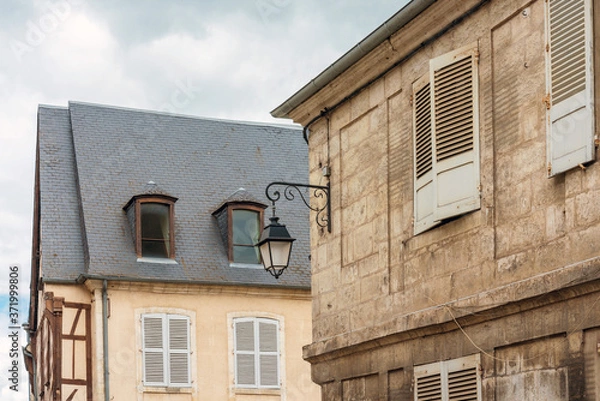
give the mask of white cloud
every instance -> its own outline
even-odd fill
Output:
[[[19,263],[22,298],[29,284],[37,104],[66,105],[69,99],[140,108],[161,109],[202,116],[283,123],[270,117],[268,113],[328,66],[405,3],[392,0],[365,2],[356,0],[323,2],[298,0],[239,0],[160,2],[132,1],[36,0],[32,2],[15,2],[0,17],[0,141],[0,299],[7,290],[5,272],[10,264]],[[26,391],[15,393],[9,390],[4,377],[0,375],[0,399],[7,401],[26,400]],[[0,365],[4,364],[8,338],[2,332],[7,326],[5,310],[0,310]]]

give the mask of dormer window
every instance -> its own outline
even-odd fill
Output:
[[[259,251],[256,245],[259,240],[261,230],[262,214],[262,209],[246,205],[237,205],[230,208],[230,236],[231,240],[230,253],[230,261],[235,263],[256,264],[260,264],[261,262]]]
[[[213,214],[217,220],[218,227],[224,244],[226,248],[227,256],[231,264],[240,266],[249,265],[260,265],[261,261],[260,254],[257,246],[262,228],[263,218],[263,211],[267,206],[253,197],[245,189],[241,188],[223,202]]]
[[[172,230],[171,226],[172,222],[172,204],[152,201],[144,201],[139,204],[140,223],[139,226],[139,239],[138,252],[139,256],[165,258],[172,258]]]
[[[174,204],[177,199],[167,195],[155,194],[134,196],[124,208],[126,212],[131,225],[135,243],[136,253],[139,258],[164,259],[174,259]]]

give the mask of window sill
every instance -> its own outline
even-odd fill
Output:
[[[244,395],[272,395],[274,396],[281,395],[281,388],[245,388],[235,387],[234,390],[235,394]]]
[[[263,269],[264,268],[262,264],[258,264],[240,263],[230,262],[230,267],[237,268],[259,269]]]
[[[148,263],[167,264],[178,264],[174,259],[166,258],[160,258],[144,257],[140,257],[142,258],[137,258],[137,262],[144,263]]]
[[[146,393],[167,394],[179,394],[177,393],[186,394],[190,394],[194,391],[191,386],[183,387],[173,387],[155,386],[142,385],[142,392]]]

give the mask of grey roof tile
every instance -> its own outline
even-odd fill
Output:
[[[274,181],[308,182],[307,147],[298,128],[275,125],[209,119],[75,102],[70,102],[68,109],[40,106],[39,119],[40,173],[42,198],[41,207],[43,259],[43,275],[45,279],[73,279],[80,274],[109,276],[146,280],[175,280],[214,283],[304,287],[310,287],[309,236],[309,214],[304,205],[298,202],[278,202],[278,214],[296,238],[290,269],[277,281],[262,269],[231,267],[213,213],[224,202],[241,187],[245,188],[246,196],[268,206],[264,190],[268,183]],[[155,190],[179,199],[175,204],[175,251],[177,264],[138,263],[129,223],[123,208],[133,196],[145,193]],[[152,189],[147,186],[150,181],[155,183]]]
[[[85,256],[81,222],[80,218],[76,171],[69,113],[68,109],[46,106],[40,106],[38,112],[38,129],[40,202],[43,206],[40,212],[40,223],[41,237],[40,244],[42,251],[42,275],[54,278],[58,280],[73,280],[85,271]]]

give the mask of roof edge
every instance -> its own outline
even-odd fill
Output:
[[[301,128],[296,125],[290,124],[263,122],[265,121],[255,121],[239,120],[201,116],[178,113],[173,113],[162,110],[155,110],[139,108],[120,106],[97,103],[80,101],[68,101],[68,107],[45,105],[39,105],[50,108],[56,108],[69,109],[70,111],[72,105],[77,105],[89,107],[94,107],[117,110],[166,116],[199,120],[220,122],[235,125],[249,125],[271,127],[283,129],[300,130]]]
[[[289,113],[297,107],[315,94],[347,70],[354,64],[386,40],[393,34],[412,20],[419,14],[437,0],[412,0],[400,10],[342,56],[280,105],[270,112],[274,118],[290,118]]]
[[[116,282],[149,283],[185,284],[230,287],[244,287],[267,288],[273,289],[274,288],[296,290],[311,290],[311,286],[283,284],[275,282],[272,284],[246,282],[228,282],[205,280],[169,279],[165,278],[157,279],[151,278],[124,276],[119,276],[96,274],[82,273],[75,280],[61,279],[43,279],[43,283],[56,284],[83,284],[89,280],[104,280]]]
[[[68,107],[54,105],[41,103],[39,104],[38,105],[38,109],[49,109],[66,110],[64,111],[68,110]]]

